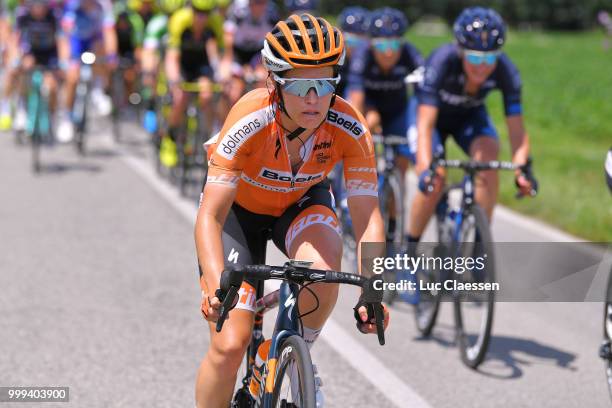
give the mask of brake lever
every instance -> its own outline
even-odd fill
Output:
[[[384,311],[383,307],[381,303],[372,303],[368,305],[368,319],[374,316],[376,324],[377,335],[379,343],[381,346],[385,345],[384,326]]]
[[[225,295],[221,289],[217,289],[215,292],[215,296],[218,297],[222,304],[220,308],[220,315],[217,321],[216,326],[216,332],[220,332],[231,308],[234,299],[238,292],[239,288],[235,286],[231,286]]]

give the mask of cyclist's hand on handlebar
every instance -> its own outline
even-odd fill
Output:
[[[439,191],[442,187],[442,180],[434,170],[427,168],[427,169],[419,173],[418,182],[418,187],[421,192],[427,195],[436,191]]]
[[[201,311],[204,319],[210,322],[216,322],[219,317],[219,311],[222,303],[217,296],[209,297],[209,294],[203,291],[202,292]]]
[[[534,178],[535,186],[534,188],[534,183],[530,180],[523,174],[520,174],[515,177],[515,183],[519,191],[518,193],[520,197],[527,196],[536,196],[533,192],[537,192],[537,183]]]
[[[515,184],[518,189],[517,198],[520,198],[525,196],[534,197],[537,195],[538,189],[538,184],[537,180],[533,174],[531,166],[531,158],[529,158],[527,163],[517,170],[515,176]]]
[[[370,333],[377,334],[376,323],[376,319],[373,317],[368,320],[368,312],[365,305],[358,308],[357,312],[361,321],[356,324],[358,330],[362,333],[366,334]],[[384,319],[384,324],[383,326],[386,331],[389,324],[390,319],[390,315],[388,310],[386,306],[381,303],[383,307]]]

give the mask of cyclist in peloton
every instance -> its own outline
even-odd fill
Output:
[[[16,19],[17,11],[20,7],[22,0],[4,0],[0,2],[0,69],[6,69],[2,82],[2,97],[0,100],[0,130],[6,130],[10,129],[12,125],[11,108],[11,99],[15,90],[15,74],[11,75],[11,71],[15,71],[18,64],[18,55],[13,55],[9,50],[9,45]]]
[[[9,78],[11,84],[18,84],[18,76],[24,72],[31,69],[37,64],[45,70],[44,79],[45,86],[49,93],[49,106],[51,113],[55,111],[57,104],[57,75],[59,67],[58,42],[60,31],[59,10],[51,4],[50,0],[27,0],[17,15],[17,21],[8,46],[12,48],[10,52],[15,58],[15,69],[10,71]]]
[[[140,65],[141,55],[144,36],[145,23],[142,16],[138,13],[137,8],[131,8],[139,5],[132,2],[119,1],[114,4],[113,9],[116,21],[115,26],[115,31],[117,36],[118,48],[118,55],[124,61],[129,62],[129,66],[126,66],[123,74],[124,80],[127,90],[126,95],[130,95],[136,91],[136,79],[137,69]]]
[[[419,189],[413,202],[410,217],[408,242],[418,242],[442,192],[444,172],[442,168],[434,176],[429,169],[433,151],[443,150],[444,139],[450,134],[466,154],[475,160],[486,161],[497,160],[499,152],[499,142],[496,130],[487,112],[484,101],[488,93],[495,89],[501,89],[512,154],[512,162],[519,164],[527,163],[530,149],[529,140],[523,121],[521,98],[521,80],[518,70],[507,55],[500,50],[505,42],[506,26],[498,13],[491,9],[472,7],[464,10],[453,24],[455,42],[440,47],[432,52],[426,63],[423,83],[417,88],[418,106],[416,171],[419,176]],[[491,218],[498,191],[498,176],[495,170],[478,173],[475,191],[476,200]],[[516,183],[522,195],[528,195],[532,188],[537,188],[517,170]],[[434,191],[428,195],[424,193],[426,184],[433,180]]]
[[[266,240],[270,239],[289,258],[313,261],[313,268],[339,270],[342,256],[342,241],[326,176],[338,161],[343,160],[351,213],[357,242],[384,242],[384,228],[378,205],[375,161],[372,140],[363,116],[349,103],[335,95],[339,67],[344,63],[344,46],[341,32],[322,18],[301,14],[280,22],[267,34],[262,53],[263,62],[270,75],[270,87],[256,89],[243,96],[232,109],[214,146],[196,223],[195,236],[201,275],[202,302],[201,311],[209,323],[210,347],[200,367],[196,387],[197,407],[227,407],[232,396],[237,372],[250,339],[254,316],[255,282],[244,282],[236,307],[230,313],[223,331],[216,333],[214,323],[218,317],[220,303],[215,294],[224,265],[265,263]],[[303,318],[305,342],[312,345],[333,309],[338,293],[338,285],[312,284],[319,302],[308,292],[298,298],[299,310],[317,310]],[[358,328],[365,333],[375,333],[375,325],[367,320],[367,312],[361,300],[355,305],[359,315]],[[388,312],[385,308],[385,327],[388,322]]]
[[[144,128],[150,133],[155,133],[157,126],[157,121],[155,107],[156,83],[160,60],[164,54],[167,40],[167,34],[168,20],[173,13],[184,7],[184,0],[157,0],[157,8],[159,11],[149,22],[146,26],[143,46],[142,59],[143,104],[146,110],[143,120]]]
[[[345,63],[340,69],[341,79],[337,89],[337,94],[347,99],[346,87],[351,64],[364,64],[364,59],[352,59],[353,49],[360,49],[354,53],[361,56],[364,55],[369,44],[369,40],[368,36],[370,13],[367,9],[357,6],[351,6],[342,10],[338,17],[338,24],[344,35],[346,51],[346,58]],[[361,72],[361,67],[354,71]]]
[[[353,54],[346,91],[349,99],[360,111],[364,112],[369,127],[373,132],[389,135],[407,136],[411,119],[410,115],[416,105],[415,98],[409,98],[405,77],[413,71],[423,65],[424,61],[420,53],[414,46],[402,39],[408,27],[407,19],[401,11],[390,8],[381,8],[372,12],[369,19],[368,31],[370,38],[370,46],[366,48],[357,48]],[[410,151],[407,145],[396,146],[396,164],[400,169],[402,178],[409,166]],[[390,214],[388,230],[395,231],[395,218]]]
[[[293,14],[314,13],[316,9],[318,4],[317,0],[285,0],[284,3],[286,11],[288,15]]]
[[[261,64],[260,53],[265,36],[279,19],[279,14],[274,4],[268,0],[248,0],[242,3],[238,2],[233,3],[229,10],[224,26],[224,49],[223,65],[220,79],[225,83],[224,96],[220,102],[217,116],[223,121],[230,109],[245,92],[246,84],[245,79],[249,77],[251,81],[260,81],[259,86],[264,86],[266,73]]]
[[[165,166],[170,167],[175,166],[178,160],[175,142],[179,136],[179,128],[183,120],[188,99],[186,94],[181,87],[182,82],[197,82],[200,86],[198,97],[199,103],[202,108],[207,107],[212,99],[212,81],[214,73],[213,66],[217,66],[219,59],[219,44],[221,33],[221,29],[214,29],[219,17],[214,11],[216,5],[214,0],[191,0],[191,7],[186,7],[174,13],[168,23],[169,40],[165,60],[165,69],[173,100],[172,111],[169,120],[169,137],[163,137],[160,152],[160,159]],[[211,122],[213,109],[209,108],[201,110],[207,117],[207,123]]]
[[[363,49],[369,46],[368,30],[369,26],[369,18],[370,12],[364,8],[356,6],[351,6],[342,10],[337,19],[339,27],[343,33],[345,45],[346,53],[345,63],[340,67],[339,72],[341,78],[336,90],[337,94],[346,99],[348,99],[346,92],[346,86],[351,64],[361,64],[364,62],[361,58],[356,60],[352,58],[354,48],[362,48],[356,54],[364,54]],[[338,163],[330,178],[336,205],[346,214],[347,209],[341,174],[342,163]]]
[[[66,100],[66,107],[70,113],[74,103],[76,88],[80,75],[80,59],[83,52],[90,51],[95,52],[98,60],[106,61],[106,69],[97,72],[102,78],[104,88],[108,87],[109,81],[108,74],[118,63],[117,50],[117,39],[115,31],[115,21],[112,6],[109,0],[71,0],[67,2],[62,20],[62,27],[64,34],[62,40],[69,51],[70,62],[68,66],[64,86],[64,93]],[[72,126],[69,126],[69,112],[58,132],[58,136],[62,136],[62,140],[70,140],[72,136]]]

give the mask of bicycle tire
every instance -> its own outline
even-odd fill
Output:
[[[396,170],[383,175],[384,179],[381,187],[380,202],[380,207],[387,235],[387,242],[392,242],[401,246],[404,239],[404,213],[403,190],[400,182],[401,178]],[[395,228],[390,232],[389,221],[391,218],[387,207],[391,205],[391,198],[395,207]]]
[[[279,357],[275,369],[274,386],[272,400],[272,407],[287,406],[287,401],[283,399],[281,394],[283,390],[283,381],[286,377],[285,374],[291,363],[295,364],[299,378],[299,394],[301,397],[299,407],[304,408],[316,408],[316,402],[315,379],[311,357],[307,346],[303,338],[297,335],[292,335],[285,339],[279,349]]]
[[[604,306],[603,327],[603,336],[604,342],[607,342],[608,346],[612,340],[612,268],[608,278],[608,282],[605,302]],[[612,398],[612,359],[604,358],[605,364],[605,370],[607,383],[607,387],[609,392],[610,398]]]
[[[112,125],[112,129],[115,142],[119,143],[121,139],[121,109],[123,102],[124,97],[123,92],[123,69],[118,69],[113,72],[112,77],[112,102],[113,104],[111,112]]]
[[[43,102],[38,89],[31,88],[28,98],[28,113],[27,111],[28,118],[27,123],[31,125],[31,135],[32,157],[32,171],[35,173],[39,173],[41,169],[40,158],[40,147],[41,143],[40,124],[41,105]],[[31,84],[30,86],[39,86]],[[33,118],[29,116],[33,114]]]
[[[423,337],[430,337],[435,326],[439,312],[442,295],[442,291],[424,290],[419,290],[419,299],[418,303],[414,305],[414,312],[415,322],[417,329]],[[416,281],[419,286],[421,282],[428,283],[436,283],[441,281],[438,271],[422,270],[416,272],[417,277]],[[438,245],[434,257],[438,257],[445,258],[444,254],[440,252],[444,248],[443,245]]]
[[[464,325],[464,318],[462,308],[466,305],[461,296],[455,296],[454,301],[455,319],[457,334],[457,340],[460,352],[462,362],[470,368],[475,369],[483,362],[487,352],[490,340],[493,321],[495,298],[494,291],[490,290],[484,295],[485,301],[480,303],[484,304],[484,316],[481,317],[480,328],[474,341],[471,341],[472,334],[466,332]],[[480,235],[479,241],[482,247],[483,253],[487,255],[485,273],[481,280],[483,282],[495,282],[495,268],[493,243],[488,221],[483,209],[477,205],[473,205],[466,213],[465,220],[469,219],[469,215],[473,215],[476,233]],[[461,274],[460,277],[465,278],[465,274]]]
[[[383,175],[379,204],[382,216],[386,234],[387,248],[402,248],[404,239],[404,214],[403,189],[401,185],[399,173],[395,170]],[[383,301],[391,305],[397,297],[397,291],[385,290]],[[387,271],[384,277],[386,282],[397,282],[397,276],[395,272]],[[395,214],[395,226],[391,228],[390,221],[390,206],[393,205]],[[388,254],[388,256],[395,256],[395,254]]]

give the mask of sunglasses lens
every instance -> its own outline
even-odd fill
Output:
[[[481,54],[466,53],[466,59],[469,64],[476,65],[484,64],[489,65],[494,65],[497,59],[497,54],[493,53]]]
[[[497,59],[497,55],[495,54],[487,54],[485,58],[485,62],[487,65],[491,65],[495,64],[495,63]]]
[[[331,81],[325,80],[294,80],[292,81],[288,81],[282,88],[287,92],[297,96],[304,97],[307,95],[310,90],[314,88],[316,93],[319,97],[327,95],[335,91],[335,85]]]

